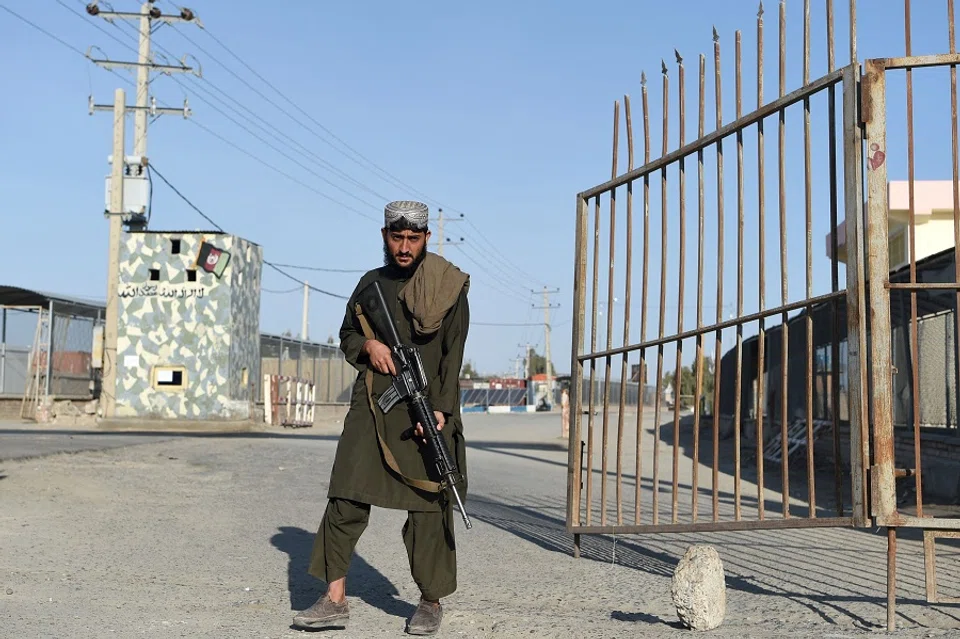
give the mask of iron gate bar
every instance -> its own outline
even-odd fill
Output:
[[[617,188],[676,162],[682,157],[691,155],[714,144],[718,141],[776,114],[780,111],[802,101],[805,95],[812,95],[830,86],[842,82],[844,67],[827,74],[807,85],[769,103],[764,104],[754,111],[697,140],[693,141],[679,149],[665,154],[661,157],[645,164],[614,179],[581,192],[578,197],[585,199],[591,199]]]
[[[643,302],[641,312],[641,340],[646,335],[647,327],[647,312],[649,248],[649,193],[650,189],[649,174],[643,176],[643,253],[642,296]],[[648,96],[645,73],[641,73],[641,78],[643,121],[644,125],[644,164],[649,163],[651,146],[649,126]],[[642,463],[642,450],[643,404],[642,397],[638,402],[636,440],[636,477],[641,477]],[[639,524],[641,516],[640,482],[637,482],[635,488],[635,524]],[[646,354],[645,349],[640,349],[640,377],[646,377]],[[633,170],[632,163],[629,171]],[[644,387],[641,382],[640,388]]]
[[[694,522],[698,517],[700,441],[699,435],[700,423],[700,400],[703,383],[702,373],[703,355],[702,334],[696,337],[695,354],[695,393],[693,434],[694,438],[694,450],[692,459],[691,517]],[[698,261],[697,284],[697,327],[701,329],[703,322],[703,294],[704,222],[703,149],[697,152],[698,208]],[[699,58],[699,99],[698,122],[698,137],[702,137],[704,132],[705,108],[705,57],[701,54]],[[676,412],[677,419],[680,412]]]
[[[932,290],[956,290],[960,289],[960,283],[956,282],[885,282],[884,287],[889,290],[905,290],[909,291]]]
[[[764,374],[766,337],[765,332],[765,322],[760,317],[758,332],[758,363],[756,403],[755,407],[757,420],[756,443],[757,475],[757,500],[758,518],[762,521],[765,517],[763,491],[765,486],[763,445],[764,441],[763,430],[764,413],[763,408],[763,398],[765,397]],[[763,312],[765,308],[766,271],[765,266],[765,184],[764,118],[757,121],[758,191],[758,234],[759,274],[758,272],[759,312]],[[763,6],[761,1],[757,19],[757,110],[761,109],[763,105],[764,58],[763,53]]]
[[[712,476],[713,490],[713,521],[719,521],[719,441],[720,387],[715,380],[720,376],[722,352],[722,332],[718,330],[715,337],[714,380],[713,433],[713,472]],[[717,273],[723,273],[724,265],[724,197],[723,182],[724,168],[722,139],[717,144],[717,268]],[[722,128],[722,95],[721,56],[719,36],[714,28],[715,109],[716,129]],[[717,323],[723,320],[723,277],[717,277]],[[705,133],[702,130],[700,137]]]
[[[843,290],[835,292],[827,293],[807,299],[800,300],[783,305],[769,308],[764,311],[750,314],[697,329],[691,329],[678,334],[644,341],[639,343],[591,353],[587,353],[575,356],[575,360],[579,362],[593,361],[603,358],[654,346],[660,346],[670,342],[693,338],[698,335],[732,327],[760,320],[764,318],[817,305],[834,299],[846,297],[847,292]]]
[[[608,450],[610,383],[612,372],[612,357],[608,356],[605,361],[603,400],[602,447],[601,525],[606,523],[607,510],[606,506],[607,500]],[[610,218],[607,290],[608,290],[606,339],[608,351],[612,346],[613,338],[614,270],[616,247],[616,189],[610,193]],[[611,176],[615,176],[617,172],[618,159],[619,125],[619,102],[614,102],[613,144]]]
[[[679,461],[679,436],[680,432],[678,404],[681,398],[682,376],[682,349],[683,344],[682,340],[676,342],[676,365],[674,381],[675,390],[673,434],[671,511],[672,523],[678,523]],[[679,178],[679,263],[678,275],[679,283],[677,317],[678,317],[677,332],[681,332],[683,325],[685,270],[685,264],[686,190],[685,163],[686,157],[681,157],[678,162]],[[678,66],[679,104],[679,143],[682,148],[685,142],[685,86],[683,61],[679,53],[675,52]]]
[[[807,312],[805,321],[806,355],[805,377],[806,389],[805,415],[806,419],[806,448],[808,505],[810,516],[816,518],[816,494],[815,469],[813,449],[814,436],[813,423],[813,379],[814,375],[813,332],[813,315]],[[804,207],[806,230],[806,274],[806,285],[805,294],[807,298],[813,297],[813,253],[812,230],[813,224],[812,187],[811,126],[810,99],[808,95],[803,101],[804,145]],[[803,11],[803,86],[808,86],[810,79],[810,0],[804,0]],[[835,234],[835,206],[831,206],[831,232]],[[831,274],[831,291],[837,291],[836,280]],[[831,199],[835,199],[836,185],[831,184]],[[835,178],[835,164],[831,164],[831,179]],[[832,115],[828,118],[832,128],[836,118]],[[831,131],[831,144],[835,137],[835,132]],[[836,261],[831,258],[831,271]],[[834,304],[834,317],[836,317],[836,304]],[[834,341],[838,338],[835,332],[833,337]]]
[[[947,54],[939,54],[915,56],[908,55],[902,57],[880,58],[870,59],[878,68],[882,68],[888,70],[917,68],[960,64],[960,54],[954,52]]]
[[[956,247],[960,246],[960,138],[958,138],[958,117],[957,69],[955,64],[950,66],[951,120],[951,141],[953,185],[953,202],[954,254],[955,281],[960,284],[960,262],[956,258]],[[960,377],[957,373],[960,369],[960,289],[958,289],[956,295],[955,330],[954,334],[955,384],[960,383]],[[956,54],[955,16],[954,9],[954,0],[948,0],[948,33],[950,54]],[[954,390],[955,400],[960,407],[960,391]]]
[[[622,493],[624,418],[626,394],[625,384],[628,377],[628,363],[629,355],[624,353],[622,359],[620,397],[618,415],[618,433],[616,483],[617,515],[618,524],[623,524]],[[624,343],[629,342],[632,278],[633,212],[633,184],[629,183],[627,187],[626,234],[626,276],[624,288],[625,307],[624,312]],[[632,170],[634,166],[634,149],[632,120],[629,96],[624,95],[624,109],[627,138],[628,162],[628,170]],[[642,397],[638,394],[638,407],[642,410]],[[642,389],[638,385],[638,393],[642,393]]]
[[[911,355],[910,360],[912,391],[915,468],[916,505],[918,516],[923,516],[922,493],[922,478],[920,440],[920,414],[918,397],[920,392],[919,379],[919,343],[917,296],[916,291],[910,291],[911,314],[910,329]],[[909,265],[910,283],[917,283],[916,258],[915,178],[915,155],[913,101],[912,68],[906,68],[907,161],[908,181],[909,234],[910,256]],[[904,17],[905,53],[909,57],[912,53],[911,4],[910,0],[904,0]]]
[[[744,531],[771,528],[770,524],[776,522],[776,529],[786,529],[820,527],[850,527],[854,526],[852,517],[824,517],[810,519],[798,518],[770,520],[728,520],[715,522],[683,523],[613,526],[568,526],[567,531],[582,534],[633,534]]]
[[[788,444],[788,365],[789,329],[787,313],[783,313],[781,321],[781,386],[780,390],[781,402],[781,488],[783,512],[784,519],[790,517],[789,465]],[[785,149],[786,143],[786,110],[781,110],[779,114],[778,143],[778,170],[780,242],[781,304],[786,304],[788,299],[788,279],[786,228],[787,222]],[[786,88],[786,3],[781,0],[779,7],[779,98],[784,97]]]
[[[734,495],[734,518],[738,521],[742,518],[741,499],[741,433],[742,370],[743,350],[743,324],[736,324],[736,359],[734,413],[734,456],[735,462]],[[736,132],[737,152],[737,210],[738,224],[737,283],[737,317],[742,316],[744,311],[744,292],[743,288],[744,274],[744,201],[743,130],[739,128]],[[735,66],[736,120],[742,120],[742,33],[737,29],[735,36]],[[720,138],[718,145],[723,142]]]
[[[664,164],[660,167],[661,177],[661,212],[662,216],[660,305],[660,311],[658,323],[658,329],[660,340],[664,337],[665,300],[666,293],[667,239],[667,171],[668,164]],[[653,476],[654,487],[659,487],[660,431],[662,425],[660,418],[661,390],[663,371],[663,346],[665,342],[658,343],[654,428],[655,432],[654,443]],[[668,68],[662,60],[663,94],[662,157],[668,154],[669,92]],[[654,489],[652,499],[652,515],[653,523],[657,524],[659,520],[659,489]]]

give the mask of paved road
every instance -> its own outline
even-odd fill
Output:
[[[161,441],[171,438],[167,435],[156,435],[130,434],[107,432],[85,432],[77,430],[58,430],[11,422],[0,422],[0,462],[44,456],[59,453],[100,450]]]
[[[214,437],[89,436],[70,446],[107,441],[120,447],[0,463],[0,629],[0,637],[305,637],[289,627],[294,611],[311,605],[322,586],[304,572],[322,509],[337,438],[310,430],[269,436],[259,433]],[[884,618],[884,537],[847,530],[791,531],[585,539],[583,559],[570,557],[571,540],[563,528],[566,460],[556,415],[468,416],[471,493],[467,503],[474,522],[473,530],[456,529],[460,558],[460,589],[447,600],[442,637],[653,637],[690,635],[677,627],[669,592],[672,570],[689,543],[711,543],[721,552],[727,573],[728,609],[725,625],[711,637],[767,636],[840,637],[878,634]],[[401,540],[402,513],[375,509],[370,526],[360,541],[348,581],[351,610],[349,629],[328,634],[346,637],[399,636],[417,598]],[[960,607],[923,605],[922,555],[918,541],[904,540],[900,547],[900,637],[955,636],[960,629]],[[939,555],[943,594],[957,594],[959,553],[947,545]]]

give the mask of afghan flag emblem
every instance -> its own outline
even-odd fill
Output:
[[[197,265],[205,271],[212,273],[219,279],[222,275],[228,264],[230,259],[230,253],[225,251],[205,242],[202,242],[199,251]]]

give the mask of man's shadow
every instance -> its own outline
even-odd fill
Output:
[[[299,611],[308,608],[325,592],[326,584],[307,573],[315,535],[315,533],[294,527],[279,527],[279,532],[271,538],[271,545],[288,555],[288,588],[292,610]],[[394,616],[408,618],[414,613],[416,606],[398,598],[399,592],[392,582],[359,555],[355,553],[352,559],[347,579],[347,595],[358,597],[366,603]]]

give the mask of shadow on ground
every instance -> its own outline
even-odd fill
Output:
[[[279,527],[279,532],[271,538],[271,545],[288,555],[288,587],[291,610],[299,611],[309,607],[326,591],[326,584],[310,575],[308,569],[315,533],[294,527]],[[377,608],[390,615],[403,618],[410,618],[416,609],[415,605],[398,598],[400,593],[394,584],[358,554],[354,554],[347,578],[347,596],[357,597],[369,605]]]
[[[831,625],[850,624],[862,630],[874,630],[882,627],[886,600],[882,586],[877,584],[876,595],[864,594],[862,587],[836,582],[837,576],[811,565],[800,574],[791,574],[789,566],[766,554],[785,551],[775,541],[759,546],[753,541],[741,544],[725,544],[723,549],[727,588],[755,595],[785,598],[810,610]],[[549,551],[570,556],[573,548],[572,535],[566,532],[564,519],[544,513],[543,504],[517,505],[483,497],[472,496],[467,505],[473,519],[489,524]],[[581,539],[581,558],[598,562],[611,563],[671,579],[680,556],[647,547],[630,539],[597,535],[583,535]],[[675,621],[639,612],[613,611],[610,618],[627,622],[665,625],[673,627]],[[948,618],[950,624],[960,622],[952,607],[936,606],[936,610]],[[925,625],[900,608],[897,617],[919,626]],[[898,604],[929,606],[925,601],[900,597]],[[865,619],[863,604],[873,606],[877,614]],[[710,539],[704,538],[701,543],[711,543]],[[803,552],[815,552],[811,546]],[[831,547],[820,552],[836,550]]]

